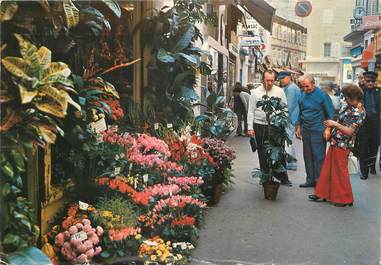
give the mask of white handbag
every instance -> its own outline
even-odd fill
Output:
[[[353,154],[352,151],[349,155],[348,162],[348,167],[349,175],[356,175],[360,174],[360,168],[358,160]]]

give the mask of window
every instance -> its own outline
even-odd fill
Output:
[[[330,57],[331,55],[331,43],[324,43],[324,57]]]

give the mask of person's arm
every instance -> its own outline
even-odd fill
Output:
[[[254,113],[256,106],[256,102],[255,93],[252,93],[250,96],[248,109],[247,116],[247,120],[248,132],[249,136],[253,136],[254,135],[253,126],[254,118]]]
[[[356,132],[363,122],[363,121],[365,117],[365,113],[357,113],[355,116],[352,112],[351,121],[351,122],[349,126],[345,126],[341,124],[338,122],[332,120],[328,120],[324,121],[324,125],[327,127],[333,127],[340,131],[344,134],[350,136],[351,136]]]
[[[298,115],[296,120],[295,129],[295,134],[297,139],[302,139],[301,130],[301,125],[300,127],[301,121],[300,123],[301,115],[301,109],[300,109],[302,98],[302,93],[299,91],[300,92],[299,95],[297,103],[298,107]]]
[[[290,95],[288,105],[291,124],[295,126],[298,124],[299,114],[299,106],[300,90],[298,89],[293,89],[290,91]]]
[[[331,98],[325,93],[323,93],[323,104],[324,110],[326,114],[326,120],[333,120],[334,116],[334,109]]]

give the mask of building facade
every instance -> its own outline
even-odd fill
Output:
[[[271,37],[271,51],[270,55],[272,60],[273,65],[276,67],[289,67],[293,69],[299,69],[300,67],[299,63],[306,59],[307,37],[307,29],[301,25],[286,19],[279,16],[275,16],[273,22],[273,29]]]
[[[352,1],[339,1],[322,0],[318,1],[312,1],[312,13],[306,19],[306,24],[308,32],[307,45],[307,57],[303,64],[305,71],[313,75],[318,82],[325,80],[332,81],[342,85],[343,79],[343,61],[350,56],[350,52],[351,44],[344,41],[343,37],[350,31],[350,26],[348,22],[352,17],[353,10],[355,3]]]

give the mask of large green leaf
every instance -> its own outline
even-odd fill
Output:
[[[183,58],[188,62],[197,67],[200,65],[200,56],[192,54],[188,54],[190,55],[183,53],[179,53],[175,55],[178,55]]]
[[[183,86],[182,88],[181,86],[181,97],[185,99],[187,101],[195,101],[199,99],[199,97],[193,88]]]
[[[20,53],[21,53],[23,59],[27,60],[30,64],[32,68],[33,67],[37,65],[39,65],[39,57],[37,47],[33,44],[27,40],[22,37],[22,35],[18,34],[15,33],[14,35],[18,41],[20,49]]]
[[[60,103],[62,104],[58,104],[53,102],[41,103],[37,103],[35,104],[36,108],[43,112],[47,113],[60,118],[64,118],[66,115],[67,105],[67,101],[63,102]]]
[[[65,63],[59,62],[53,62],[48,65],[48,66],[43,72],[43,76],[42,80],[43,82],[48,81],[52,78],[55,78],[60,75],[66,77],[68,77],[71,73],[70,69]]]
[[[104,2],[119,19],[121,15],[121,10],[119,4],[118,5],[117,1],[109,0],[102,0],[102,2]]]
[[[47,48],[43,46],[38,49],[39,61],[41,65],[46,66],[51,62],[51,51]]]
[[[173,49],[174,54],[175,53],[181,51],[189,46],[195,33],[194,25],[188,25],[188,27],[185,33],[181,36],[176,44]]]
[[[0,9],[0,22],[11,20],[18,9],[18,4],[14,1],[1,1],[0,4],[1,4]]]
[[[26,104],[31,102],[36,95],[38,94],[38,90],[34,90],[30,91],[21,84],[18,84],[19,90],[21,101],[22,104]]]
[[[81,9],[81,13],[84,14],[85,14],[87,20],[95,20],[104,24],[108,30],[111,30],[111,26],[109,22],[101,12],[97,9],[93,7],[89,7]]]
[[[67,26],[69,29],[76,26],[79,22],[79,11],[76,7],[71,0],[64,0],[63,3],[63,8],[65,13],[66,21]]]
[[[53,265],[53,264],[49,258],[40,250],[34,247],[28,247],[30,248],[22,249],[12,254],[6,259],[8,259],[8,263],[11,265]]]
[[[173,63],[175,62],[175,58],[168,52],[165,49],[161,48],[160,48],[157,54],[157,59],[160,61],[164,63]]]
[[[17,57],[6,57],[2,59],[2,63],[7,70],[12,74],[16,76],[27,80],[31,80],[32,78],[28,75],[29,73],[30,66],[27,61],[21,58]]]

